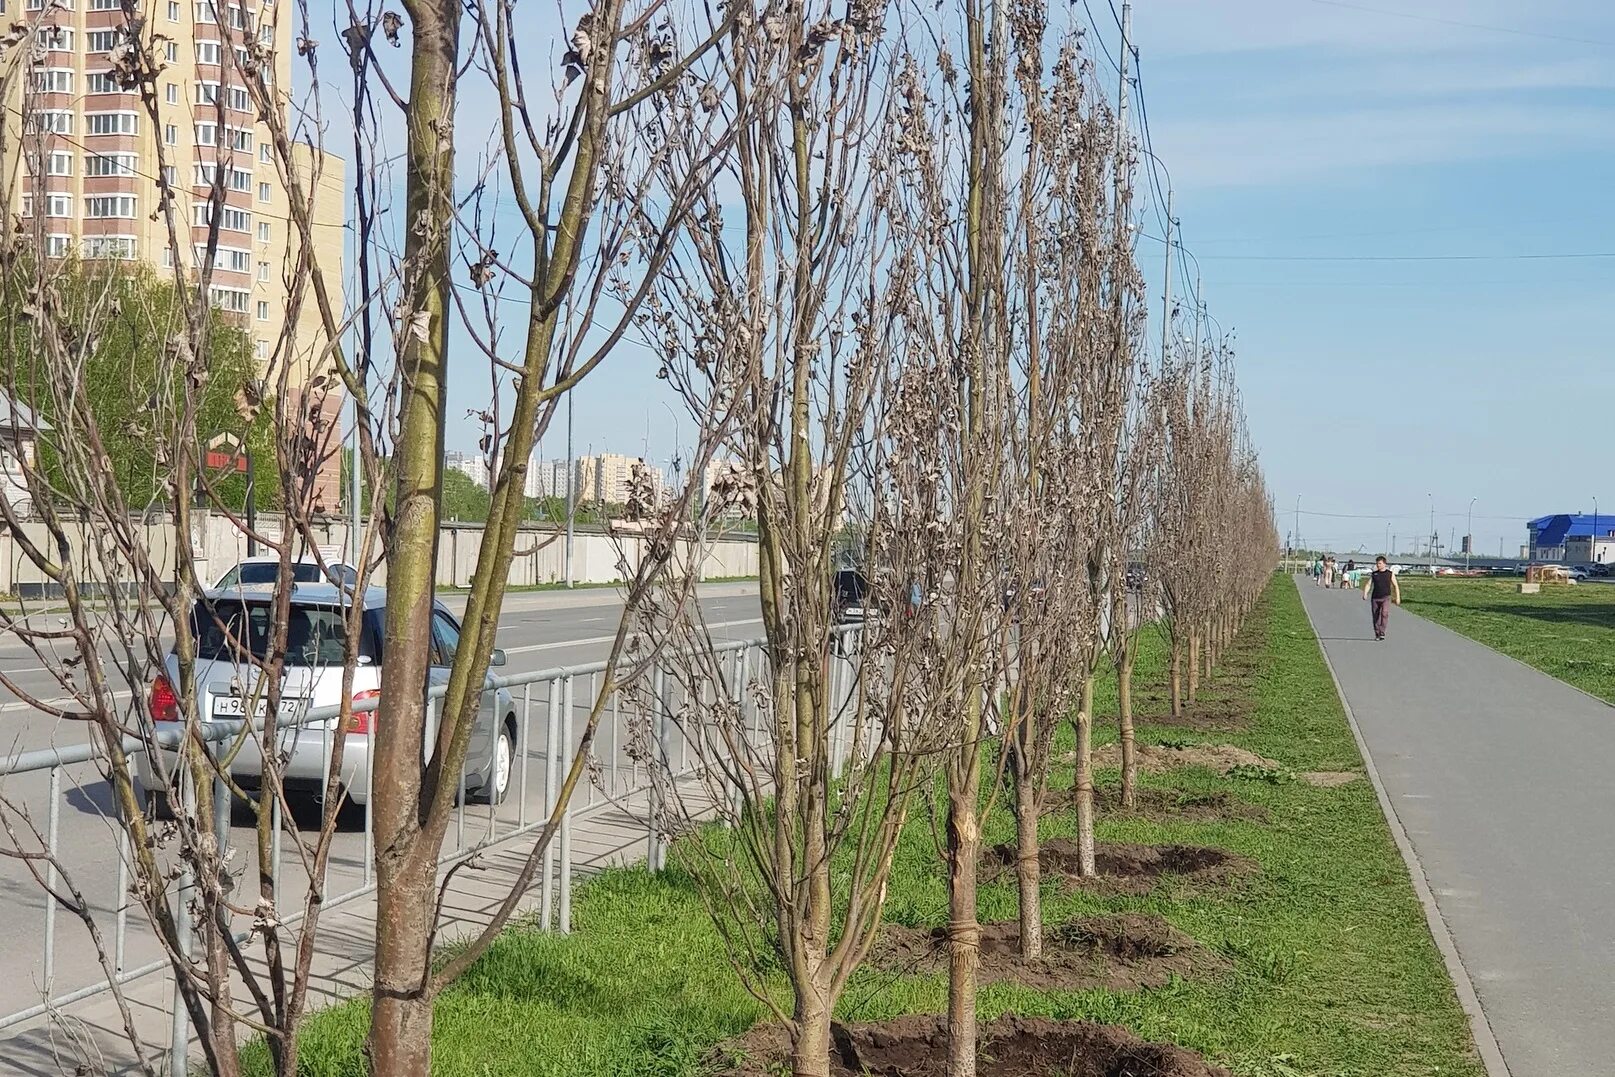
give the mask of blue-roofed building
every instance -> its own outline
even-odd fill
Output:
[[[1615,563],[1615,513],[1607,514],[1557,514],[1540,517],[1528,522],[1529,558],[1533,561],[1579,564],[1594,563]]]

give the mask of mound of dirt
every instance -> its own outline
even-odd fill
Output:
[[[1180,878],[1198,886],[1222,884],[1258,870],[1254,861],[1219,848],[1173,844],[1157,845],[1100,842],[1095,845],[1096,877],[1079,876],[1079,847],[1073,839],[1059,838],[1044,842],[1040,851],[1040,867],[1044,874],[1064,876],[1068,883],[1115,894],[1141,895],[1150,892],[1166,877]],[[984,855],[984,881],[991,882],[1013,869],[1017,852],[1012,842],[991,847]]]
[[[1173,978],[1213,975],[1227,968],[1225,961],[1156,915],[1122,914],[1084,918],[1045,929],[1042,958],[1028,962],[1019,953],[1020,932],[1017,921],[982,924],[978,979],[983,983],[1009,981],[1041,990],[1077,991],[1097,988],[1124,991],[1163,986]],[[888,929],[873,957],[877,964],[892,971],[939,972],[948,968],[947,928],[913,928],[894,925]]]
[[[1139,744],[1137,748],[1137,761],[1140,768],[1150,772],[1160,773],[1179,767],[1196,765],[1206,767],[1226,776],[1233,767],[1245,765],[1271,769],[1279,768],[1280,764],[1249,751],[1232,745],[1218,744],[1198,744],[1179,747]],[[1121,754],[1119,744],[1109,744],[1093,752],[1093,766],[1100,768],[1120,768]],[[1074,762],[1074,756],[1068,756],[1065,761],[1069,763]]]
[[[1171,789],[1137,788],[1134,807],[1127,809],[1122,808],[1119,786],[1105,785],[1095,788],[1095,806],[1097,811],[1107,816],[1119,815],[1165,822],[1178,821],[1205,822],[1236,820],[1264,822],[1270,818],[1267,807],[1239,799],[1224,791],[1205,793]],[[1067,788],[1048,795],[1044,811],[1068,811],[1074,807],[1074,793]]]
[[[1298,775],[1301,780],[1316,787],[1325,788],[1334,788],[1355,782],[1362,776],[1358,773],[1349,771],[1323,771],[1321,772],[1304,772]]]
[[[1227,1071],[1206,1062],[1201,1056],[1174,1045],[1145,1042],[1123,1027],[1082,1022],[1006,1015],[979,1028],[978,1077],[1228,1077]],[[832,1025],[831,1074],[835,1077],[940,1077],[947,1073],[948,1032],[945,1019],[936,1015],[912,1015],[870,1025]],[[784,1031],[776,1026],[762,1026],[720,1049],[716,1060],[721,1077],[764,1077],[777,1073],[788,1053]]]

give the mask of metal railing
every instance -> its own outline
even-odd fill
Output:
[[[633,682],[640,690],[625,692],[620,684],[603,706],[586,784],[574,793],[542,858],[538,923],[542,930],[571,931],[574,825],[581,819],[611,806],[634,816],[630,800],[645,797],[646,863],[655,871],[666,865],[667,845],[658,825],[659,776],[672,783],[690,775],[697,763],[673,716],[680,703],[677,679],[666,676],[665,656]],[[487,690],[509,690],[518,712],[516,753],[521,767],[510,775],[504,807],[515,797],[514,813],[489,804],[485,829],[467,840],[467,773],[462,771],[452,834],[438,863],[443,867],[540,829],[552,814],[561,783],[577,748],[579,710],[587,720],[608,667],[601,661],[487,678]],[[104,750],[90,743],[76,746],[25,751],[0,759],[0,778],[43,772],[49,777],[43,848],[47,862],[42,949],[42,1002],[0,1016],[0,1031],[172,967],[167,954],[131,966],[127,960],[132,933],[129,921],[132,852],[125,827],[112,827],[118,850],[110,978],[101,973],[94,982],[56,991],[58,883],[64,769],[102,759]],[[725,685],[754,737],[764,734],[757,704],[745,687],[755,678],[767,678],[765,640],[749,639],[712,644]],[[348,887],[325,895],[322,906],[326,911],[374,892],[371,769],[367,764],[361,875]],[[849,697],[860,628],[836,628],[829,651],[832,697]],[[176,980],[171,998],[170,1073],[182,1075],[190,1036],[189,1018]],[[272,798],[272,869],[276,914],[283,926],[298,924],[303,911],[279,915],[283,877],[282,836],[286,828],[279,798]],[[195,884],[187,866],[173,888],[172,905],[182,950],[191,951],[189,895]],[[232,798],[222,776],[214,777],[215,831],[222,855],[230,840]],[[203,722],[200,734],[208,742],[227,741],[242,734],[244,721]],[[323,725],[341,717],[341,706],[311,708],[283,727]],[[646,765],[631,743],[631,722],[647,730],[657,766]],[[160,728],[153,738],[160,749],[174,749],[187,735],[186,728]],[[831,750],[835,772],[845,764],[849,737],[833,731]],[[428,729],[433,728],[446,686],[428,690]],[[146,741],[126,736],[121,745],[131,760],[149,749]],[[192,812],[195,801],[187,773],[177,811]],[[541,708],[544,735],[541,747],[533,741],[535,708]],[[374,712],[377,699],[351,704],[350,714]],[[331,730],[326,729],[325,764],[329,776]],[[234,932],[238,943],[251,936],[251,929]],[[370,735],[349,732],[350,742]],[[535,787],[542,797],[530,804]]]

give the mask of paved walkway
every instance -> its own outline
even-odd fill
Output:
[[[1408,835],[1512,1077],[1615,1073],[1615,828],[1609,823],[1615,795],[1615,708],[1434,623],[1393,608],[1387,642],[1374,641],[1368,606],[1356,592],[1322,590],[1307,582],[1298,588],[1396,814]]]

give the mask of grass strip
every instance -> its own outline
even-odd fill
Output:
[[[1279,578],[1227,660],[1208,690],[1249,714],[1239,732],[1203,733],[1146,724],[1139,730],[1143,743],[1232,743],[1281,763],[1281,769],[1225,778],[1200,767],[1144,776],[1144,784],[1193,792],[1226,792],[1266,807],[1269,820],[1157,821],[1100,817],[1100,840],[1215,845],[1258,860],[1262,872],[1235,889],[1189,889],[1170,883],[1143,897],[1110,896],[1047,882],[1043,909],[1049,923],[1102,912],[1153,911],[1231,960],[1225,977],[1137,992],[1044,992],[1002,983],[981,989],[983,1018],[1007,1011],[1126,1024],[1147,1038],[1169,1040],[1204,1053],[1244,1077],[1481,1076],[1465,1020],[1368,781],[1321,789],[1289,777],[1294,772],[1359,770],[1362,762],[1291,581]],[[571,937],[547,936],[525,927],[510,930],[437,1006],[434,1073],[444,1077],[696,1074],[710,1046],[749,1027],[763,1011],[739,986],[688,878],[674,869],[657,877],[635,868],[608,871],[578,889]],[[947,915],[945,878],[925,819],[906,833],[891,884],[887,919],[916,926],[941,924]],[[302,1073],[312,1077],[360,1077],[367,1007],[360,999],[314,1015],[302,1036]],[[868,1020],[945,1007],[946,978],[862,970],[838,1009],[842,1019]],[[982,886],[982,918],[1009,919],[1016,913],[1013,880]],[[1140,686],[1161,681],[1166,648],[1148,631],[1139,669]],[[1014,824],[1003,810],[987,822],[987,841],[1009,840]],[[1070,836],[1069,814],[1045,819],[1044,837]],[[249,1074],[267,1073],[260,1047],[255,1047]],[[1054,776],[1057,789],[1071,782],[1069,767]],[[1109,725],[1100,725],[1098,743],[1115,739]]]
[[[1591,583],[1575,585],[1545,584],[1538,594],[1519,594],[1517,580],[1416,578],[1400,580],[1404,607],[1615,705],[1615,585]]]

